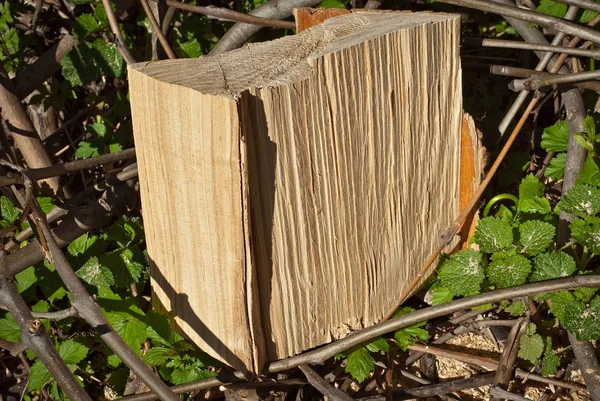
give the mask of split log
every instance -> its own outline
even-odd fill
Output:
[[[258,373],[265,361],[283,358],[348,335],[353,330],[377,323],[389,312],[437,245],[438,238],[459,213],[462,106],[459,49],[460,18],[449,14],[355,13],[332,18],[296,35],[218,55],[191,59],[139,63],[129,67],[132,112],[148,250],[156,304],[168,311],[185,334],[208,353],[239,369]]]

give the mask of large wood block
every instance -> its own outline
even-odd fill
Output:
[[[355,13],[332,18],[299,34],[215,56],[134,64],[129,70],[132,112],[141,186],[143,213],[155,300],[172,315],[176,324],[205,351],[237,368],[258,373],[266,360],[281,359],[345,336],[352,330],[375,324],[390,312],[437,244],[435,240],[459,213],[462,105],[459,50],[459,16],[427,13]]]

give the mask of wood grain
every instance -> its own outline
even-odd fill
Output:
[[[129,68],[133,122],[142,186],[142,200],[149,255],[153,262],[152,279],[157,302],[172,314],[177,325],[204,350],[233,366],[257,373],[265,361],[283,358],[337,339],[380,320],[401,295],[436,245],[435,240],[459,212],[462,103],[458,41],[460,25],[459,16],[427,13],[358,13],[334,17],[297,35],[219,55],[191,60],[172,60],[138,64]]]

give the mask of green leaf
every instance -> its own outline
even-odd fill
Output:
[[[144,362],[152,366],[161,365],[165,363],[170,357],[171,349],[163,347],[153,347],[145,353],[142,359]]]
[[[348,7],[347,6],[346,2],[339,0],[324,0],[323,2],[319,4],[320,9],[321,8],[336,8],[345,9]]]
[[[149,311],[146,316],[146,321],[148,325],[147,330],[147,336],[151,339],[154,346],[160,345],[169,348],[178,342],[183,340],[183,337],[176,332],[171,325],[167,316],[154,311]]]
[[[92,257],[76,272],[77,276],[89,284],[96,287],[107,286],[107,287],[115,284],[115,279],[110,269],[100,263],[98,257]]]
[[[600,171],[597,164],[591,156],[588,156],[582,168],[576,181],[576,184],[587,184],[592,185],[596,187],[600,187]]]
[[[111,77],[120,77],[124,69],[124,62],[118,52],[116,45],[99,38],[92,43],[86,42],[82,42],[68,53],[61,62],[63,76],[75,87],[86,85],[98,79],[103,75]]]
[[[522,301],[512,302],[509,306],[508,305],[505,309],[510,315],[515,317],[517,316],[521,316],[524,314],[525,310],[525,306],[523,302]]]
[[[28,391],[38,391],[48,383],[52,378],[52,376],[50,372],[40,360],[37,360],[31,367],[31,372],[28,379]]]
[[[487,268],[487,274],[489,279],[492,283],[500,288],[504,288],[516,286],[525,283],[531,271],[531,264],[529,260],[523,256],[509,253],[496,253],[492,255],[491,262]]]
[[[89,349],[82,344],[72,339],[68,339],[60,344],[58,350],[65,363],[75,365],[85,359],[88,353]]]
[[[408,346],[413,345],[419,341],[426,342],[429,338],[429,332],[426,330],[419,327],[422,326],[426,323],[422,322],[417,324],[398,330],[394,332],[394,338],[399,346],[403,351],[407,350]]]
[[[0,209],[3,219],[7,221],[9,224],[13,224],[20,216],[20,212],[16,209],[11,201],[5,196],[0,196]]]
[[[597,255],[600,254],[600,217],[589,216],[584,219],[576,218],[570,225],[572,237],[581,244],[589,249],[592,253]]]
[[[582,302],[576,301],[564,305],[564,313],[563,320],[559,319],[565,328],[567,330],[576,336],[579,341],[588,341],[600,339],[600,297],[596,296],[590,303],[588,307]]]
[[[22,293],[34,286],[38,281],[38,276],[37,278],[35,267],[31,266],[26,269],[22,271],[15,275],[15,279],[19,293]]]
[[[587,115],[584,120],[582,124],[589,139],[595,141],[596,133],[596,129],[595,122],[593,117],[589,115]]]
[[[202,47],[199,41],[195,37],[193,39],[183,42],[179,45],[179,49],[180,53],[184,55],[185,58],[196,58],[200,57],[203,53],[202,51]]]
[[[366,348],[360,347],[348,355],[345,370],[360,383],[367,379],[374,368],[374,362],[371,356]]]
[[[568,191],[558,203],[557,205],[561,210],[581,217],[585,217],[589,215],[594,215],[600,212],[600,189],[586,184],[576,184],[572,189]]]
[[[559,291],[561,292],[552,293],[549,298],[550,304],[550,309],[551,313],[559,319],[559,321],[565,321],[566,305],[571,303],[576,302],[575,299],[571,293],[567,291]]]
[[[367,350],[371,352],[388,352],[390,347],[388,342],[384,339],[379,337],[364,346],[368,349]]]
[[[544,351],[544,341],[542,337],[538,334],[531,335],[523,335],[520,340],[519,346],[518,357],[519,357],[533,364],[537,364]]]
[[[549,223],[536,220],[530,220],[523,223],[519,226],[519,241],[522,247],[521,252],[530,255],[536,255],[545,251],[549,246],[553,244],[555,233],[555,229],[553,225]]]
[[[562,179],[564,175],[564,171],[566,166],[566,153],[558,153],[555,157],[551,159],[550,163],[544,174],[547,177],[557,179]]]
[[[519,200],[521,201],[525,199],[530,198],[542,197],[544,193],[544,186],[533,174],[529,174],[522,180],[519,186]]]
[[[574,133],[574,137],[577,143],[582,147],[592,154],[594,154],[595,149],[594,144],[587,136],[586,134],[579,132]]]
[[[105,312],[106,317],[115,330],[139,357],[141,346],[146,340],[146,329],[147,325],[142,321],[129,312]],[[138,308],[133,306],[129,308],[137,314],[143,315],[143,312]]]
[[[567,9],[567,5],[550,0],[541,0],[540,5],[536,9],[536,11],[552,16],[559,18],[563,18],[566,14]]]
[[[81,141],[79,144],[74,156],[78,159],[82,159],[99,156],[101,151],[102,145],[102,141]]]
[[[545,128],[542,135],[541,146],[543,148],[548,152],[566,152],[568,148],[569,133],[568,126],[566,121],[562,120],[549,127]]]
[[[520,211],[527,213],[549,214],[551,211],[550,203],[548,199],[541,197],[530,197],[532,198],[527,198],[519,201],[519,207]]]
[[[484,217],[477,225],[474,237],[474,242],[478,244],[482,252],[487,253],[493,253],[506,250],[512,247],[513,241],[513,233],[511,225],[503,220],[492,217]]]
[[[13,315],[8,314],[6,318],[0,320],[0,338],[13,343],[17,343],[20,338],[20,329],[17,323],[12,316]]]
[[[454,297],[453,292],[449,289],[443,286],[439,280],[438,280],[436,285],[431,287],[429,291],[431,292],[431,302],[430,300],[432,306],[443,304],[451,301]]]
[[[55,207],[53,198],[49,197],[37,197],[37,200],[40,207],[43,213],[47,214],[48,213]]]
[[[560,358],[553,352],[552,341],[550,337],[546,337],[546,344],[544,354],[544,358],[542,364],[542,375],[545,376],[554,375],[557,371],[557,370],[561,363]]]
[[[460,295],[467,296],[475,294],[480,291],[480,286],[484,279],[483,267],[481,266],[482,256],[478,251],[469,249],[462,250],[454,254],[447,260],[443,263],[439,271],[438,276],[442,286],[448,289],[455,295]]]
[[[75,19],[73,30],[76,37],[80,39],[84,39],[88,35],[96,32],[102,29],[102,26],[95,16],[91,14],[82,14]]]
[[[598,14],[597,12],[589,10],[584,10],[584,11],[579,19],[579,22],[583,24],[586,24],[594,19]]]
[[[96,236],[90,236],[87,232],[70,243],[67,249],[69,253],[73,256],[77,256],[83,254],[96,242],[97,238]]]
[[[196,364],[185,364],[185,365],[175,368],[172,372],[169,379],[172,383],[177,385],[205,379],[216,376],[216,372],[212,372],[207,370]]]
[[[576,263],[570,255],[560,251],[556,251],[551,253],[544,253],[540,254],[534,258],[534,270],[531,277],[531,281],[541,281],[559,278],[570,277],[576,270]]]

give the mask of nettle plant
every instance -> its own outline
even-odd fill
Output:
[[[577,142],[588,150],[588,157],[574,187],[559,201],[549,199],[545,185],[531,173],[520,181],[518,196],[511,194],[501,194],[491,199],[485,207],[471,242],[474,246],[440,258],[437,278],[428,289],[432,306],[446,303],[458,297],[472,296],[488,290],[499,289],[547,280],[592,273],[591,259],[600,254],[600,160],[596,153],[596,145],[600,140],[600,135],[596,135],[593,117],[587,117],[584,124],[585,132],[576,134]],[[600,339],[600,295],[596,295],[596,289],[583,288],[572,291],[563,291],[534,297],[533,301],[539,302],[538,311],[548,317],[540,328],[533,323],[528,324],[525,335],[520,340],[519,356],[523,363],[534,365],[544,376],[556,373],[561,364],[561,350],[555,350],[549,331],[561,326],[583,341]],[[370,343],[337,355],[336,359],[347,358],[345,370],[360,382],[368,378],[374,367],[373,355],[389,351],[389,341],[393,341],[405,352],[408,346],[429,340],[429,332],[423,328],[425,321],[395,332],[392,339],[377,338]],[[549,181],[563,179],[569,134],[566,122],[561,121],[544,130],[541,145],[546,151],[556,153],[545,172]],[[555,243],[560,210],[575,216],[570,225],[572,240],[560,248]],[[500,306],[507,313],[515,317],[523,315],[529,310],[523,299],[503,301]],[[414,310],[405,306],[395,316]],[[482,309],[492,305],[483,305]]]

